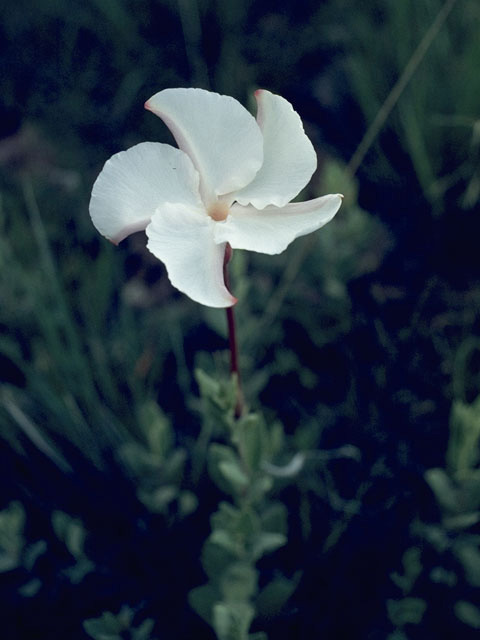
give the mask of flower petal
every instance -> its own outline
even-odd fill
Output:
[[[304,131],[301,119],[288,101],[265,90],[259,90],[255,92],[258,108],[257,121],[264,137],[264,162],[253,181],[236,194],[236,201],[244,205],[251,203],[256,209],[263,209],[266,205],[284,206],[297,195],[306,186],[317,166],[317,158],[313,146]]]
[[[224,284],[223,269],[225,243],[216,244],[213,237],[214,221],[202,210],[179,204],[166,203],[157,209],[146,229],[148,240],[147,248],[165,264],[172,285],[199,303],[213,307],[226,307],[234,305],[237,300],[229,292]]]
[[[166,144],[144,142],[114,155],[106,162],[93,187],[90,205],[90,213],[93,223],[99,232],[117,244],[133,232],[145,229],[158,206],[167,201],[181,201],[196,207],[201,205],[198,189],[199,177],[188,156],[178,149]]]
[[[220,196],[242,188],[252,180],[262,164],[263,158],[263,140],[261,132],[253,116],[237,101],[231,97],[217,94],[200,89],[166,89],[156,94],[146,102],[145,107],[161,118],[173,133],[179,147],[188,154],[201,176],[200,191],[207,207]]]
[[[244,207],[234,204],[227,219],[223,222],[216,223],[214,228],[215,242],[221,243],[228,242],[233,248],[249,250],[272,255],[280,253],[296,238],[312,232],[322,227],[332,219],[340,207],[342,200],[342,196],[338,194],[331,194],[310,201],[289,204],[282,208],[270,206],[262,210],[258,210],[251,206]]]

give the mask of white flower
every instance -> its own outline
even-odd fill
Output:
[[[223,267],[226,243],[235,249],[244,249],[269,254],[281,253],[295,238],[319,229],[333,218],[341,203],[341,195],[334,194],[299,203],[289,203],[309,181],[317,165],[315,150],[305,133],[299,116],[285,99],[264,90],[255,92],[258,107],[257,120],[235,99],[200,89],[165,89],[148,100],[145,107],[161,118],[173,134],[180,149],[166,144],[146,142],[114,155],[105,165],[93,186],[90,208],[91,219],[99,232],[116,244],[133,232],[145,230],[148,237],[148,249],[165,264],[171,284],[194,300],[211,307],[228,307],[236,302],[224,284]]]

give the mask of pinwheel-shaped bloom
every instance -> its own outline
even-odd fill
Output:
[[[179,148],[160,143],[146,142],[114,155],[105,165],[94,185],[90,205],[92,221],[100,233],[116,244],[133,232],[145,230],[148,237],[148,249],[165,264],[171,284],[194,300],[211,307],[228,307],[237,302],[224,284],[223,267],[226,246],[269,254],[281,253],[295,238],[319,229],[333,218],[341,203],[341,195],[329,195],[302,203],[289,203],[309,181],[316,167],[316,153],[305,133],[299,116],[285,99],[264,90],[255,92],[258,107],[257,120],[235,99],[202,89],[165,89],[148,100],[145,107],[161,118],[171,131]]]

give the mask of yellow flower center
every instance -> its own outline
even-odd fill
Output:
[[[215,221],[223,221],[227,218],[229,211],[229,207],[224,203],[217,201],[211,205],[208,209],[208,215]]]

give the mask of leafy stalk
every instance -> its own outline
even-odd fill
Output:
[[[197,370],[197,377],[204,403],[205,420],[215,423],[212,432],[220,435],[222,442],[210,443],[207,458],[208,470],[213,481],[230,499],[220,501],[217,511],[211,516],[211,532],[204,545],[202,553],[202,564],[209,582],[190,591],[190,602],[195,611],[214,629],[218,640],[258,640],[267,637],[262,633],[250,634],[251,623],[261,612],[262,606],[279,610],[294,590],[295,582],[277,577],[260,592],[258,585],[258,573],[256,565],[260,558],[286,544],[286,509],[282,503],[272,499],[273,479],[267,463],[278,453],[279,440],[274,429],[269,429],[260,415],[253,413],[244,414],[237,419],[237,381],[234,375],[227,384],[222,384]]]

